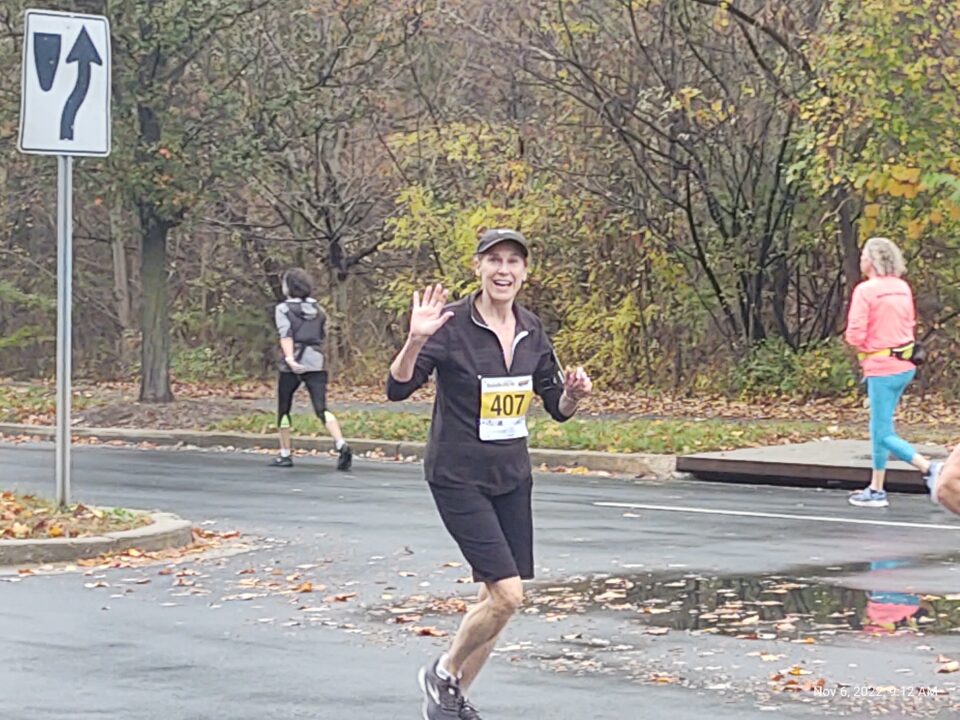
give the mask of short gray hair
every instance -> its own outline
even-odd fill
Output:
[[[884,237],[871,237],[865,244],[863,252],[870,261],[878,276],[890,276],[901,277],[906,273],[906,264],[902,252],[892,240]]]

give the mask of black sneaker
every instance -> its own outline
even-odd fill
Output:
[[[338,452],[337,470],[344,471],[351,469],[352,464],[352,452],[349,446],[345,442]]]
[[[270,463],[270,467],[281,468],[289,468],[293,467],[293,462],[291,457],[278,456]]]
[[[464,698],[458,716],[460,720],[482,720],[482,719],[477,709],[468,701]]]
[[[437,670],[438,660],[420,669],[418,678],[420,687],[424,695],[424,701],[422,707],[422,716],[424,720],[460,720],[460,712],[464,703],[458,682],[454,679],[445,680],[438,675]]]

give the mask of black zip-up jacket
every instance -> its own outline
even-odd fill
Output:
[[[426,343],[419,353],[412,380],[401,383],[388,374],[387,397],[393,401],[406,399],[425,383],[435,369],[437,390],[424,464],[426,479],[437,486],[472,485],[492,494],[508,493],[531,476],[531,468],[526,437],[509,440],[483,441],[479,438],[481,379],[487,377],[533,376],[533,392],[540,396],[548,413],[560,423],[570,418],[560,413],[559,404],[563,388],[563,375],[549,339],[536,315],[515,303],[516,331],[512,364],[507,368],[498,337],[484,322],[474,306],[475,294],[447,306],[454,314]]]

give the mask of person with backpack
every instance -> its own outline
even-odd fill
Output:
[[[284,468],[293,467],[290,429],[292,425],[291,413],[294,394],[302,383],[306,385],[317,417],[321,419],[334,441],[338,453],[337,470],[346,471],[352,466],[352,452],[345,440],[337,419],[327,408],[326,392],[328,376],[323,349],[326,331],[326,314],[311,295],[313,288],[311,277],[302,269],[295,268],[285,272],[282,278],[282,289],[286,299],[275,307],[275,318],[282,358],[279,362],[278,401],[278,422],[280,453],[271,463],[271,467]]]
[[[856,286],[851,299],[844,339],[858,351],[858,358],[866,381],[870,406],[870,436],[872,444],[872,476],[870,486],[849,496],[850,504],[861,507],[882,508],[889,505],[884,486],[887,462],[891,454],[919,469],[929,486],[942,464],[933,463],[895,433],[894,414],[903,393],[915,376],[918,359],[918,344],[914,336],[915,318],[914,300],[910,286],[902,277],[906,270],[904,258],[896,244],[888,238],[872,237],[866,243],[861,254],[860,269],[867,278]]]

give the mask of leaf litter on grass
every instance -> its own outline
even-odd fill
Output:
[[[532,444],[545,448],[665,452],[733,449],[761,444],[804,441],[824,437],[865,437],[868,412],[859,397],[805,399],[784,397],[731,398],[716,394],[689,396],[601,390],[583,401],[577,420],[553,440],[553,423],[546,422],[536,431],[537,413],[531,418]],[[165,429],[200,429],[221,428],[273,433],[275,423],[269,416],[251,415],[252,410],[275,397],[273,383],[257,379],[239,383],[173,382],[176,402],[163,405],[139,404],[135,382],[103,382],[78,385],[73,393],[79,427],[110,426]],[[353,407],[345,411],[351,436],[393,440],[416,440],[424,438],[429,415],[424,408],[432,401],[434,390],[430,385],[417,392],[421,412],[388,412],[381,385],[332,384],[329,391],[333,404],[348,403]],[[52,425],[55,417],[55,389],[52,383],[11,383],[0,380],[0,422]],[[960,420],[956,404],[929,394],[922,398],[908,395],[901,405],[900,420],[920,437],[948,444],[960,436]],[[926,425],[930,416],[939,418],[937,428]],[[381,413],[408,417],[382,417]]]
[[[13,540],[48,539],[89,537],[141,527],[153,522],[148,514],[134,512],[120,508],[103,509],[85,505],[81,503],[73,504],[61,509],[51,502],[30,494],[18,494],[11,491],[1,491],[0,496],[0,539]]]

